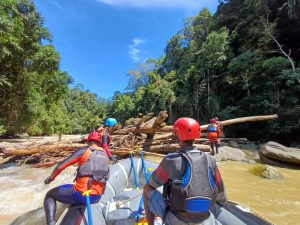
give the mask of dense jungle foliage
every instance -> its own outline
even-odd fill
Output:
[[[165,108],[169,114],[169,123],[182,116],[189,116],[197,119],[203,124],[207,123],[212,116],[218,115],[221,120],[246,116],[278,113],[279,119],[275,121],[243,124],[226,127],[225,133],[231,136],[240,136],[254,138],[273,138],[292,141],[300,130],[300,0],[231,0],[221,1],[215,14],[204,8],[194,17],[186,19],[183,28],[169,40],[165,48],[165,54],[159,59],[150,59],[144,64],[128,72],[129,83],[125,93],[116,92],[112,99],[102,99],[78,85],[71,89],[69,85],[72,81],[72,77],[60,69],[60,56],[51,43],[51,35],[44,25],[44,20],[30,0],[1,0],[0,6],[0,133],[26,132],[34,135],[58,133],[80,133],[90,131],[108,116],[113,116],[123,123],[129,118],[145,114],[150,111],[157,112]]]

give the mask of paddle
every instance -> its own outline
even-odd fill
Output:
[[[87,207],[88,215],[88,225],[93,225],[92,213],[91,211],[90,198],[90,194],[92,191],[93,190],[88,190],[82,193],[82,196],[83,194],[86,198]]]
[[[139,152],[141,157],[142,163],[142,165],[146,181],[146,183],[148,183],[149,175],[148,171],[147,170],[145,162],[143,153],[143,149],[140,147],[138,147]]]
[[[137,148],[139,149],[140,157],[141,155],[142,165],[146,181],[147,184],[148,182],[150,177],[150,173],[152,170],[152,168],[147,169],[146,166],[144,159],[142,148]],[[141,214],[143,210],[144,201],[143,198],[144,196],[142,195],[139,205],[138,211],[137,212],[136,221],[136,225],[140,223],[141,222],[140,219]],[[142,225],[144,221],[143,219],[142,223]]]
[[[130,153],[131,165],[133,170],[135,185],[136,185],[136,189],[139,190],[139,187],[138,180],[135,167],[134,162],[133,155],[133,151],[131,151]]]

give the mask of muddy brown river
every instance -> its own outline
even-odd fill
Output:
[[[300,170],[294,170],[278,168],[285,178],[281,179],[271,180],[261,178],[253,175],[247,170],[253,165],[251,164],[227,161],[218,163],[222,176],[224,180],[229,200],[238,202],[250,207],[272,222],[277,225],[300,225]],[[56,181],[49,186],[42,184],[45,177],[50,173],[51,169],[34,169],[27,166],[2,168],[0,170],[0,197],[1,201],[0,208],[0,225],[6,225],[15,218],[23,213],[36,208],[42,205],[43,198],[47,190],[57,185],[72,182],[75,168],[69,168],[61,174]],[[159,158],[151,158],[152,161],[159,161]]]
[[[300,225],[300,170],[294,170],[275,167],[285,176],[281,179],[265,179],[254,175],[249,172],[249,170],[254,164],[230,161],[217,163],[222,175],[227,193],[228,199],[242,204],[248,206],[271,222],[277,225]],[[160,158],[147,157],[148,160],[159,162]],[[246,154],[251,156],[251,150]]]

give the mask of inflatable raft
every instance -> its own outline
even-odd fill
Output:
[[[105,192],[99,203],[93,204],[91,205],[93,221],[93,225],[130,225],[135,224],[135,220],[139,206],[140,201],[142,194],[142,190],[135,190],[135,183],[130,159],[125,159],[116,164],[111,166],[110,171],[110,177],[107,183]],[[217,220],[215,224],[224,225],[272,225],[270,223],[258,215],[249,208],[232,202],[229,202],[226,207],[217,206],[214,214]],[[88,225],[88,217],[86,207],[85,205],[74,205],[67,208],[57,221],[57,225]],[[145,186],[145,178],[141,161],[140,159],[134,159],[134,162],[140,187]],[[156,168],[158,164],[146,161],[146,168]],[[155,224],[163,224],[158,219]],[[142,213],[141,218],[145,217],[145,213]]]

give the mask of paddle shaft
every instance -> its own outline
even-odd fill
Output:
[[[134,162],[133,156],[132,152],[130,152],[130,156],[132,168],[135,182],[136,188],[136,189],[140,189],[139,188],[138,180],[135,167]]]
[[[144,158],[142,149],[139,150],[142,162],[142,165],[146,181],[147,184],[148,182],[148,180],[149,178],[147,170],[146,165]]]
[[[144,159],[142,148],[139,149],[139,150],[142,162],[142,165],[146,181],[147,184],[149,181],[150,174],[149,176]],[[143,211],[144,199],[144,195],[142,195],[139,205],[138,212],[136,218],[136,223],[138,223],[142,212]]]
[[[90,190],[87,191],[82,194],[85,195],[86,199],[87,206],[88,218],[88,225],[93,225],[93,222],[91,209],[90,198],[89,193],[92,191]]]

